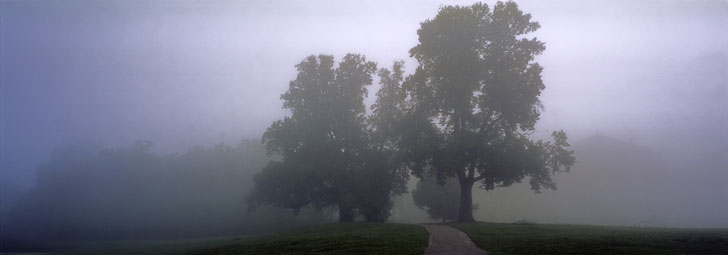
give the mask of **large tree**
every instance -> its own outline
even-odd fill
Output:
[[[397,133],[401,131],[401,118],[404,114],[404,99],[407,94],[401,85],[404,78],[404,62],[398,61],[393,63],[392,69],[381,68],[377,73],[381,87],[376,94],[376,101],[371,107],[372,112],[367,119],[367,123],[369,138],[369,155],[366,159],[369,167],[364,177],[360,183],[361,190],[359,210],[366,219],[372,221],[382,221],[387,218],[393,205],[391,197],[406,192],[406,183],[409,177],[406,167],[398,156],[396,145]]]
[[[359,213],[368,221],[382,221],[388,217],[391,206],[390,195],[403,192],[403,181],[389,167],[390,158],[380,147],[374,148],[372,140],[374,136],[368,132],[366,110],[363,100],[367,93],[366,87],[372,83],[372,76],[376,70],[376,64],[357,54],[347,54],[335,68],[334,58],[328,55],[310,56],[297,65],[298,77],[290,82],[288,91],[281,96],[284,101],[284,108],[291,110],[291,115],[273,123],[263,136],[263,140],[269,152],[278,156],[280,160],[273,160],[254,178],[255,187],[250,196],[251,205],[270,204],[298,211],[307,205],[318,209],[335,206],[339,208],[339,220],[343,222],[352,221]]]
[[[448,6],[441,8],[435,18],[422,22],[418,33],[420,43],[409,51],[419,64],[415,72],[402,85],[408,95],[404,127],[397,144],[415,176],[434,174],[442,180],[449,177],[457,178],[460,188],[460,204],[459,221],[474,221],[472,213],[472,188],[475,183],[487,190],[519,182],[528,176],[532,189],[538,192],[543,188],[555,189],[551,174],[561,171],[568,171],[574,162],[573,151],[568,150],[567,136],[563,131],[553,132],[554,142],[533,141],[530,137],[542,109],[539,96],[544,87],[541,77],[542,67],[533,59],[544,51],[544,42],[526,36],[539,28],[539,24],[531,19],[531,14],[524,14],[514,2],[498,2],[490,9],[487,4],[477,3],[471,6]]]

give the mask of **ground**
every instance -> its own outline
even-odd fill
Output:
[[[413,254],[422,255],[427,244],[428,235],[425,229],[419,225],[401,224],[367,223],[341,223],[337,224],[329,224],[298,229],[273,236],[248,240],[226,246],[203,249],[198,254]]]
[[[42,243],[26,243],[21,246],[16,245],[16,250],[5,250],[0,246],[0,254],[4,252],[21,252],[25,254],[32,252],[60,254],[104,254],[109,255],[126,254],[149,255],[153,254],[178,255],[227,254],[412,254],[422,255],[428,244],[428,233],[422,226],[407,224],[377,223],[361,223],[340,223],[326,224],[300,228],[275,234],[252,237],[246,236],[197,239],[145,241],[66,242]]]
[[[115,241],[87,243],[73,242],[36,244],[28,243],[24,252],[49,252],[67,254],[174,254],[182,255],[205,254],[423,254],[428,245],[429,235],[422,225],[379,223],[334,223],[301,228],[270,235],[251,237],[232,237],[197,239],[156,241]],[[728,254],[728,229],[693,229],[608,227],[581,225],[562,225],[540,224],[523,225],[490,223],[452,223],[445,224],[461,230],[479,247],[492,255],[539,254]],[[31,247],[42,247],[42,250],[32,250]]]
[[[461,231],[447,225],[435,224],[430,224],[426,225],[423,225],[429,233],[429,245],[425,250],[425,255],[457,254],[460,255],[487,255],[487,252],[484,251],[476,246],[466,234]]]
[[[521,254],[687,254],[728,254],[728,229],[692,229],[658,228],[611,227],[601,226],[536,224],[528,225],[488,223],[454,223],[449,225],[461,230],[471,237],[475,244],[492,255]]]

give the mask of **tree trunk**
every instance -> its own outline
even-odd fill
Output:
[[[458,222],[476,222],[473,216],[472,197],[472,187],[474,182],[467,179],[460,181],[460,207],[459,211]]]
[[[354,212],[353,208],[349,206],[345,206],[339,205],[339,222],[353,222],[354,218]]]

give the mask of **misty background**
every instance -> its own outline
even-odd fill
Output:
[[[42,164],[54,165],[54,151],[80,144],[94,144],[96,149],[132,150],[138,140],[154,143],[145,153],[161,158],[190,156],[195,146],[210,151],[221,142],[239,150],[243,139],[255,144],[269,124],[285,116],[280,97],[296,74],[294,65],[310,54],[326,53],[339,58],[350,52],[362,53],[382,67],[403,59],[409,74],[416,65],[408,52],[417,42],[419,23],[434,16],[443,4],[471,5],[472,1],[368,1],[363,3],[332,1],[107,1],[4,1],[0,1],[0,208],[5,221],[12,221],[5,214],[28,197],[27,193],[39,192]],[[554,130],[565,129],[576,152],[577,163],[572,172],[555,177],[559,190],[533,194],[526,185],[474,192],[475,218],[482,221],[509,222],[525,218],[542,223],[561,223],[687,227],[728,227],[728,82],[728,0],[688,0],[626,1],[518,1],[519,7],[542,25],[535,36],[546,44],[546,51],[536,59],[543,67],[544,92],[541,99],[545,107],[533,136],[544,136]],[[392,221],[428,222],[426,213],[415,206],[407,193],[396,202]],[[237,162],[247,168],[238,178],[246,181],[263,163]],[[370,87],[367,103],[372,104],[378,85]],[[250,161],[265,162],[263,153]],[[228,199],[244,198],[244,190]],[[96,173],[82,176],[108,176]]]

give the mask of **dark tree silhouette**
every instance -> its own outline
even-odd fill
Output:
[[[372,136],[368,131],[364,100],[367,93],[366,87],[372,83],[372,75],[376,70],[376,64],[357,54],[347,54],[335,69],[333,56],[322,55],[309,57],[297,65],[298,77],[290,83],[288,91],[282,95],[285,108],[291,110],[291,116],[275,122],[264,134],[263,139],[269,152],[280,156],[281,160],[271,161],[255,178],[255,187],[250,196],[251,205],[268,204],[297,211],[308,204],[318,209],[334,206],[339,208],[339,222],[353,221],[359,212],[369,221],[383,221],[388,217],[391,206],[390,195],[404,191],[404,178],[391,163],[389,149],[382,145],[384,138],[375,139],[380,146],[373,146]]]
[[[532,189],[538,192],[542,188],[555,188],[550,175],[563,170],[568,171],[574,162],[573,151],[569,151],[566,134],[562,131],[552,133],[554,142],[534,141],[528,137],[539,117],[541,107],[539,96],[544,87],[541,77],[542,67],[533,59],[545,49],[543,42],[523,37],[539,29],[539,24],[531,20],[531,14],[524,14],[514,2],[498,2],[490,9],[486,4],[478,3],[471,6],[448,6],[441,8],[434,19],[424,21],[418,31],[419,44],[409,51],[419,64],[415,73],[407,79],[402,86],[409,94],[404,127],[398,145],[413,173],[421,178],[427,171],[433,171],[440,180],[450,177],[456,177],[460,187],[460,204],[459,221],[474,221],[472,213],[472,186],[476,183],[487,190],[500,186],[508,186],[529,176]]]
[[[374,155],[369,158],[368,162],[378,162],[378,166],[372,167],[366,180],[371,180],[363,186],[361,199],[364,206],[359,209],[367,220],[381,221],[388,217],[392,204],[391,197],[406,192],[406,185],[409,175],[406,168],[397,153],[397,133],[401,131],[401,118],[404,114],[404,99],[407,93],[402,89],[401,84],[404,79],[404,61],[393,62],[392,70],[383,68],[378,71],[381,86],[376,95],[376,101],[371,107],[372,113],[368,118],[369,146]],[[379,203],[373,203],[374,207],[366,206],[372,198]],[[371,211],[375,214],[366,213]]]
[[[450,178],[441,183],[439,183],[437,178],[433,177],[426,177],[418,181],[416,185],[416,189],[412,191],[413,200],[416,206],[427,211],[429,218],[434,220],[451,221],[458,220],[460,206],[459,201],[460,193],[460,189],[456,178]],[[477,205],[473,205],[473,210],[477,210]]]

